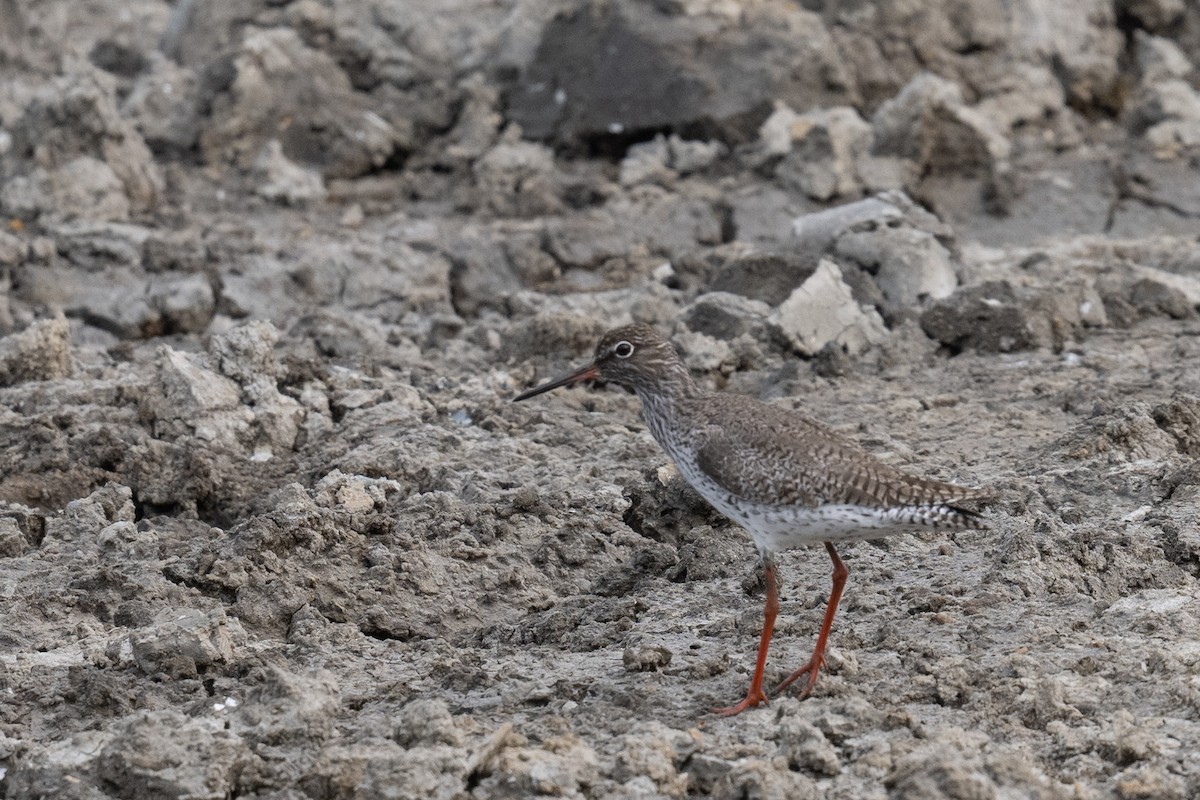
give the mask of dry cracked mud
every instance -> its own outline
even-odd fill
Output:
[[[1175,0],[935,0],[865,4],[771,0],[175,0],[0,0],[0,795],[9,798],[715,798],[1184,800],[1200,793],[1200,54],[1200,6]],[[854,437],[887,461],[998,492],[989,531],[903,535],[844,548],[851,574],[822,683],[803,703],[785,695],[730,720],[707,713],[742,696],[749,678],[763,603],[752,544],[681,482],[640,421],[637,398],[610,385],[509,402],[523,388],[584,360],[605,328],[636,319],[669,334],[700,383],[799,409]],[[781,557],[782,608],[767,675],[774,682],[808,657],[828,590],[829,562],[816,547]]]

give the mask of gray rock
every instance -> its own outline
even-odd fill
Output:
[[[755,183],[730,193],[724,200],[729,209],[733,230],[738,241],[749,243],[761,243],[764,247],[777,248],[786,244],[791,234],[793,220],[803,214],[814,212],[820,207],[806,197],[774,187]]]
[[[442,744],[458,746],[463,743],[463,738],[445,702],[440,699],[426,699],[422,698],[411,701],[403,706],[399,713],[393,738],[401,746],[410,748],[419,745],[424,746]]]
[[[791,116],[786,122],[790,140],[787,153],[776,166],[776,174],[785,186],[793,186],[814,200],[827,201],[834,198],[854,196],[861,192],[863,184],[858,173],[858,164],[870,151],[873,138],[871,126],[864,121],[852,107],[839,107]],[[776,117],[789,114],[790,110],[782,108],[776,111],[765,127]]]
[[[284,154],[282,144],[276,139],[271,139],[264,144],[253,164],[253,171],[256,177],[255,193],[263,198],[287,205],[295,205],[323,199],[326,194],[323,178],[318,171],[300,166],[287,158]]]
[[[280,334],[270,322],[255,321],[232,329],[210,340],[209,353],[222,373],[240,383],[243,402],[252,410],[255,433],[253,458],[261,461],[293,449],[307,415],[303,406],[296,400],[281,393],[276,383],[277,365],[273,348]]]
[[[114,739],[105,746],[96,759],[98,776],[120,797],[159,797],[172,799],[225,797],[234,792],[239,774],[255,760],[246,744],[233,734],[222,729],[220,721],[189,718],[176,710],[139,712],[123,723]]]
[[[148,305],[158,313],[162,333],[199,333],[206,330],[215,312],[216,300],[209,278],[201,274],[157,276],[150,281],[146,294]]]
[[[1125,36],[1116,23],[1116,3],[1095,3],[1090,0],[1072,0],[1068,2],[1031,4],[1013,11],[1013,24],[1026,33],[1014,44],[1024,61],[1052,62],[1073,108],[1100,111],[1120,109],[1122,97],[1120,63],[1125,43]]]
[[[9,386],[28,381],[46,381],[70,377],[73,371],[71,352],[70,325],[64,317],[60,316],[53,319],[38,321],[22,331],[0,339],[0,385]]]
[[[688,760],[688,773],[692,786],[706,796],[711,796],[715,787],[731,770],[733,766],[729,761],[704,753],[696,753]]]
[[[892,307],[909,307],[918,305],[929,299],[941,299],[950,295],[958,285],[957,275],[948,250],[930,233],[910,228],[883,227],[868,231],[847,233],[837,240],[835,251],[838,255],[855,261],[873,275],[876,283]]]
[[[132,121],[150,149],[157,154],[183,155],[194,149],[197,144],[204,118],[203,108],[208,99],[200,96],[201,80],[196,71],[184,67],[156,50],[148,55],[146,68],[139,73],[121,105],[121,113]]]
[[[816,783],[806,775],[775,767],[770,761],[743,759],[719,780],[711,796],[716,800],[738,800],[742,798],[757,798],[761,800],[815,800],[818,796]]]
[[[50,210],[49,200],[53,198],[53,210],[58,217],[68,219],[82,218],[94,220],[123,220],[129,218],[131,210],[125,187],[110,166],[102,160],[89,156],[78,156],[54,171],[36,169],[29,175],[14,176],[0,191],[0,203],[11,216],[32,218]]]
[[[1160,284],[1181,295],[1183,299],[1183,303],[1193,308],[1200,308],[1200,277],[1190,274],[1185,270],[1181,271],[1136,264],[1129,266],[1129,274],[1139,282],[1144,280],[1153,283]],[[1172,301],[1170,305],[1178,308],[1181,304],[1177,301]],[[1153,294],[1159,294],[1163,290],[1153,290]]]
[[[917,205],[902,192],[888,191],[867,199],[808,214],[793,221],[794,241],[799,264],[814,264],[823,255],[836,253],[842,262],[843,277],[860,303],[897,306],[913,302],[924,292],[940,291],[946,281],[950,249],[954,244],[954,232],[936,217]],[[886,299],[872,273],[881,277],[898,300]],[[776,289],[775,281],[769,279],[761,286]],[[901,246],[901,252],[890,253],[890,246]],[[921,261],[926,257],[934,259],[928,266]],[[843,249],[839,243],[847,240]]]
[[[955,83],[927,73],[916,77],[894,98],[881,105],[872,118],[875,139],[874,153],[904,158],[915,162],[915,174],[923,176],[948,174],[960,177],[980,177],[996,182],[1006,170],[1011,146],[999,124],[977,109],[965,106],[960,87]]]
[[[495,144],[504,119],[499,111],[500,99],[498,87],[479,74],[473,74],[464,81],[461,86],[466,95],[454,126],[448,133],[425,148],[422,155],[435,163],[453,168],[463,168],[477,161]],[[415,156],[420,164],[421,156]],[[513,129],[512,134],[520,133]]]
[[[21,239],[5,231],[0,231],[0,266],[9,267],[15,266],[27,257],[28,247]]]
[[[233,663],[239,640],[244,640],[245,635],[239,622],[230,619],[219,609],[207,612],[192,608],[165,608],[159,612],[149,626],[134,631],[130,636],[133,658],[139,668],[148,675],[162,674],[174,679],[195,677],[206,669],[215,665]]]
[[[215,311],[216,299],[208,274],[188,271],[207,267],[207,254],[195,244],[170,244],[147,227],[118,223],[81,223],[62,224],[52,228],[60,258],[45,266],[24,265],[19,296],[30,303],[60,305],[67,315],[122,338],[136,339],[171,333],[194,333],[206,330]]]
[[[1055,132],[1054,123],[1063,120],[1067,114],[1063,85],[1051,67],[1037,63],[1016,62],[990,85],[986,93],[973,108],[995,124],[997,130],[1006,135],[1012,134],[1017,126],[1046,129],[1048,133]]]
[[[1175,438],[1179,452],[1194,457],[1200,456],[1200,398],[1181,392],[1173,396],[1169,402],[1155,406],[1152,411],[1155,422],[1163,430]]]
[[[651,786],[660,796],[683,797],[688,791],[688,776],[680,774],[679,767],[696,748],[695,743],[685,731],[674,729],[659,722],[646,722],[635,725],[633,730],[620,737],[618,753],[612,773],[614,779],[624,784],[640,778],[649,779]]]
[[[266,321],[252,321],[215,336],[210,340],[208,351],[215,360],[221,373],[244,385],[257,383],[265,378],[271,381],[272,386],[278,367],[275,355],[275,347],[280,335],[274,325]]]
[[[781,719],[779,740],[781,753],[787,759],[790,768],[827,776],[834,776],[841,772],[841,761],[836,750],[817,727],[794,714],[789,714]]]
[[[640,186],[602,208],[548,223],[546,247],[563,265],[594,269],[608,260],[627,256],[634,251],[669,256],[689,251],[700,245],[719,243],[722,237],[721,222],[710,203],[667,192],[657,186]]]
[[[1158,160],[1174,159],[1200,148],[1200,94],[1185,80],[1178,78],[1168,78],[1143,86],[1130,116],[1131,123],[1135,131],[1144,131],[1144,137]]]
[[[324,178],[355,177],[382,166],[395,152],[412,146],[409,134],[380,115],[368,96],[355,92],[346,73],[328,54],[308,46],[294,29],[274,28],[251,32],[241,43],[232,63],[234,75],[229,87],[213,99],[210,120],[200,136],[200,146],[211,163],[234,163],[250,168],[270,142],[278,138],[280,150],[289,161],[320,172]],[[282,132],[278,122],[287,118],[291,123]]]
[[[670,166],[682,176],[703,170],[708,167],[726,154],[727,150],[724,144],[719,141],[702,141],[686,140],[675,134],[671,134],[667,140],[670,156]]]
[[[157,376],[164,404],[155,415],[194,419],[214,411],[233,409],[240,405],[241,391],[236,383],[200,365],[195,357],[163,345],[158,351],[157,366]]]
[[[447,244],[445,249],[452,266],[450,273],[451,297],[454,309],[459,315],[468,318],[477,314],[483,309],[502,307],[507,296],[523,288],[523,284],[500,242],[496,232],[472,224],[460,229]]]
[[[107,267],[141,267],[143,250],[154,235],[151,228],[140,225],[110,222],[89,222],[81,221],[53,226],[49,231],[54,238],[58,253],[72,265],[88,272],[97,272]]]
[[[241,697],[233,699],[239,702],[230,720],[231,729],[248,742],[274,747],[284,747],[310,742],[315,738],[325,738],[333,732],[335,716],[342,711],[338,685],[331,673],[321,670],[298,674],[274,665],[262,670],[258,681]]]
[[[373,738],[351,744],[327,744],[305,776],[305,784],[345,788],[360,797],[393,800],[454,800],[468,779],[468,753],[465,749],[446,746],[403,748],[393,742]],[[560,784],[539,783],[534,780],[515,786],[502,785],[499,790],[488,785],[487,797],[512,798],[536,795],[539,788],[545,788],[545,793],[571,795],[565,786],[555,793]]]
[[[661,185],[668,185],[676,178],[676,173],[670,168],[671,152],[665,137],[659,134],[652,141],[632,145],[620,163],[619,181],[622,186],[632,186],[642,183],[657,183]]]
[[[502,335],[504,352],[513,354],[514,360],[523,361],[548,356],[560,358],[567,354],[573,357],[591,354],[596,343],[607,327],[603,321],[589,316],[562,311],[537,313],[527,316],[509,325]]]
[[[1192,63],[1188,57],[1175,42],[1167,38],[1152,35],[1143,30],[1134,30],[1135,52],[1141,83],[1147,85],[1168,79],[1184,78],[1192,71]]]
[[[596,753],[589,745],[574,734],[564,734],[550,738],[539,747],[530,745],[521,737],[511,737],[517,740],[495,753],[481,769],[487,775],[478,783],[481,796],[501,798],[522,798],[537,795],[551,795],[582,798],[581,787],[596,785],[599,773],[599,763]]]
[[[879,226],[904,219],[904,210],[889,200],[889,195],[885,194],[798,217],[793,222],[793,238],[799,250],[805,254],[823,254],[841,234],[854,227],[868,223]]]
[[[472,165],[472,171],[485,208],[501,216],[536,217],[562,212],[565,205],[561,197],[563,182],[556,165],[553,151],[544,145],[521,141],[518,135],[520,130],[509,128],[497,143]]]
[[[1072,795],[1070,789],[1044,773],[1032,759],[1018,750],[1007,750],[981,757],[972,748],[969,735],[958,729],[951,728],[940,732],[938,739],[896,759],[895,765],[885,781],[890,796],[899,800],[956,800],[960,798],[996,798],[1017,796],[1047,800],[1066,800]]]
[[[623,664],[626,671],[633,672],[661,671],[665,667],[669,666],[673,658],[673,654],[668,648],[661,646],[647,646],[636,648],[627,648],[623,654]]]
[[[1135,281],[1130,287],[1129,294],[1130,303],[1144,316],[1169,316],[1179,320],[1195,315],[1194,305],[1182,291],[1166,283],[1147,277]]]
[[[1055,442],[1054,447],[1074,459],[1098,459],[1110,463],[1144,460],[1165,461],[1178,451],[1178,441],[1171,433],[1163,429],[1155,418],[1156,409],[1141,401],[1123,403],[1118,407],[1109,411],[1098,411],[1078,424]],[[1134,599],[1126,608],[1136,607],[1139,603]]]
[[[114,523],[123,522],[133,523],[135,516],[135,510],[132,500],[133,493],[130,487],[114,484],[108,484],[85,497],[68,503],[60,515],[45,518],[45,547],[55,544],[54,549],[81,546],[94,546],[101,531]]]
[[[0,558],[11,558],[21,555],[31,546],[23,534],[16,520],[5,517],[0,517]]]
[[[871,121],[874,132],[874,148],[877,153],[892,155],[919,162],[928,158],[929,139],[933,132],[925,129],[940,111],[963,107],[962,89],[954,82],[929,73],[922,73],[909,81],[895,97],[881,104],[874,114]]]
[[[12,146],[0,158],[0,202],[12,215],[27,216],[46,214],[60,219],[119,220],[154,209],[163,190],[163,179],[143,139],[129,122],[121,117],[116,105],[116,87],[110,77],[98,71],[80,68],[42,86],[12,128]]]
[[[884,340],[887,334],[882,319],[874,309],[864,310],[854,298],[850,289],[843,281],[840,269],[832,261],[822,260],[813,275],[800,286],[775,310],[770,319],[773,324],[777,325],[792,347],[803,355],[813,356],[832,341],[852,354],[857,354]]]

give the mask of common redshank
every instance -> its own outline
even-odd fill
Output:
[[[746,529],[758,548],[766,584],[764,619],[752,681],[743,701],[714,713],[730,716],[769,701],[762,685],[769,646],[778,609],[776,552],[808,544],[823,543],[833,563],[832,587],[812,657],[775,688],[777,694],[802,677],[801,699],[814,689],[848,571],[835,549],[835,542],[878,538],[900,532],[927,529],[985,529],[987,525],[977,512],[960,505],[986,503],[991,497],[987,491],[914,476],[882,462],[854,442],[797,411],[762,402],[745,395],[706,392],[697,385],[673,347],[650,326],[637,324],[612,329],[601,338],[591,364],[513,398],[518,402],[562,386],[598,378],[628,387],[638,395],[649,431],[674,462],[684,479],[717,510]]]

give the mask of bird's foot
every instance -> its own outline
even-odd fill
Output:
[[[750,708],[756,707],[760,705],[768,705],[769,701],[767,696],[760,686],[756,687],[752,686],[746,697],[739,703],[733,706],[713,709],[712,713],[725,717],[729,717],[734,716]]]
[[[797,695],[797,699],[804,699],[810,694],[817,682],[820,668],[824,665],[824,658],[815,655],[809,662],[795,671],[775,688],[774,692],[777,696],[799,679],[805,678],[804,684]]]

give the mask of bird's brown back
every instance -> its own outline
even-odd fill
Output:
[[[730,494],[749,502],[771,505],[801,505],[846,504],[883,509],[907,506],[956,505],[987,502],[992,497],[988,491],[914,476],[885,463],[847,437],[828,428],[800,412],[768,404],[741,394],[710,394],[680,411],[693,422],[692,436],[699,468]]]

